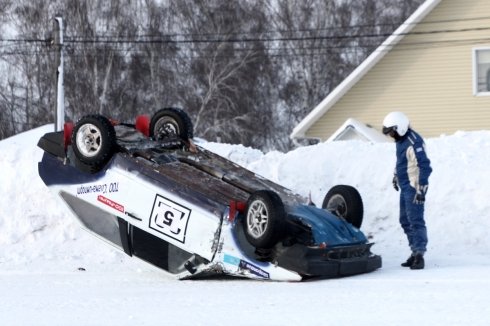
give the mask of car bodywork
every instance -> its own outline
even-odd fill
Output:
[[[169,276],[179,279],[216,274],[223,274],[264,280],[297,281],[320,277],[335,277],[369,272],[381,267],[381,258],[370,251],[371,245],[361,231],[342,218],[308,204],[307,199],[240,166],[189,141],[186,146],[180,146],[184,141],[177,139],[153,140],[131,126],[120,125],[115,127],[118,149],[101,170],[95,173],[79,162],[66,135],[67,131],[48,133],[41,138],[38,144],[45,152],[38,166],[40,177],[62,205],[67,206],[74,220],[85,230],[97,238],[131,256],[142,260],[162,270]],[[244,235],[244,207],[251,194],[262,189],[273,191],[281,198],[286,213],[284,234],[274,247],[262,250],[251,245]]]

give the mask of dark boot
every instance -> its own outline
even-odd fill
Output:
[[[415,258],[413,263],[410,267],[410,269],[415,270],[423,269],[425,265],[424,259],[422,254],[416,254],[414,258]]]
[[[406,267],[411,267],[415,259],[415,255],[413,253],[407,260],[406,262],[401,264],[401,266]]]

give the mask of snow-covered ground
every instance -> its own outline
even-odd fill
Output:
[[[45,126],[0,142],[0,325],[339,325],[369,324],[377,325],[488,325],[490,313],[490,185],[490,131],[462,132],[426,141],[434,172],[431,176],[426,208],[429,241],[425,270],[414,271],[398,266],[410,255],[406,240],[398,224],[398,193],[392,188],[391,181],[395,160],[394,143],[374,144],[354,141],[327,143],[299,149],[288,153],[271,152],[266,154],[243,146],[207,143],[203,146],[305,196],[311,192],[313,201],[320,206],[328,189],[337,184],[354,185],[361,193],[365,208],[365,219],[361,228],[375,243],[372,251],[383,256],[383,267],[372,273],[344,278],[301,283],[282,283],[232,279],[181,281],[170,280],[154,269],[109,248],[79,229],[58,205],[38,176],[36,167],[43,151],[35,146],[40,136],[52,130],[52,126]]]

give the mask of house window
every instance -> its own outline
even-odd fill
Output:
[[[474,94],[478,96],[490,96],[490,48],[478,48],[474,50]]]

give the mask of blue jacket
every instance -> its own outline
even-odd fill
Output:
[[[396,172],[399,185],[402,190],[409,190],[411,186],[417,190],[419,185],[428,185],[428,179],[432,171],[430,164],[430,161],[427,155],[424,141],[420,135],[411,129],[408,129],[407,133],[402,138],[396,142],[396,157],[397,155]]]

